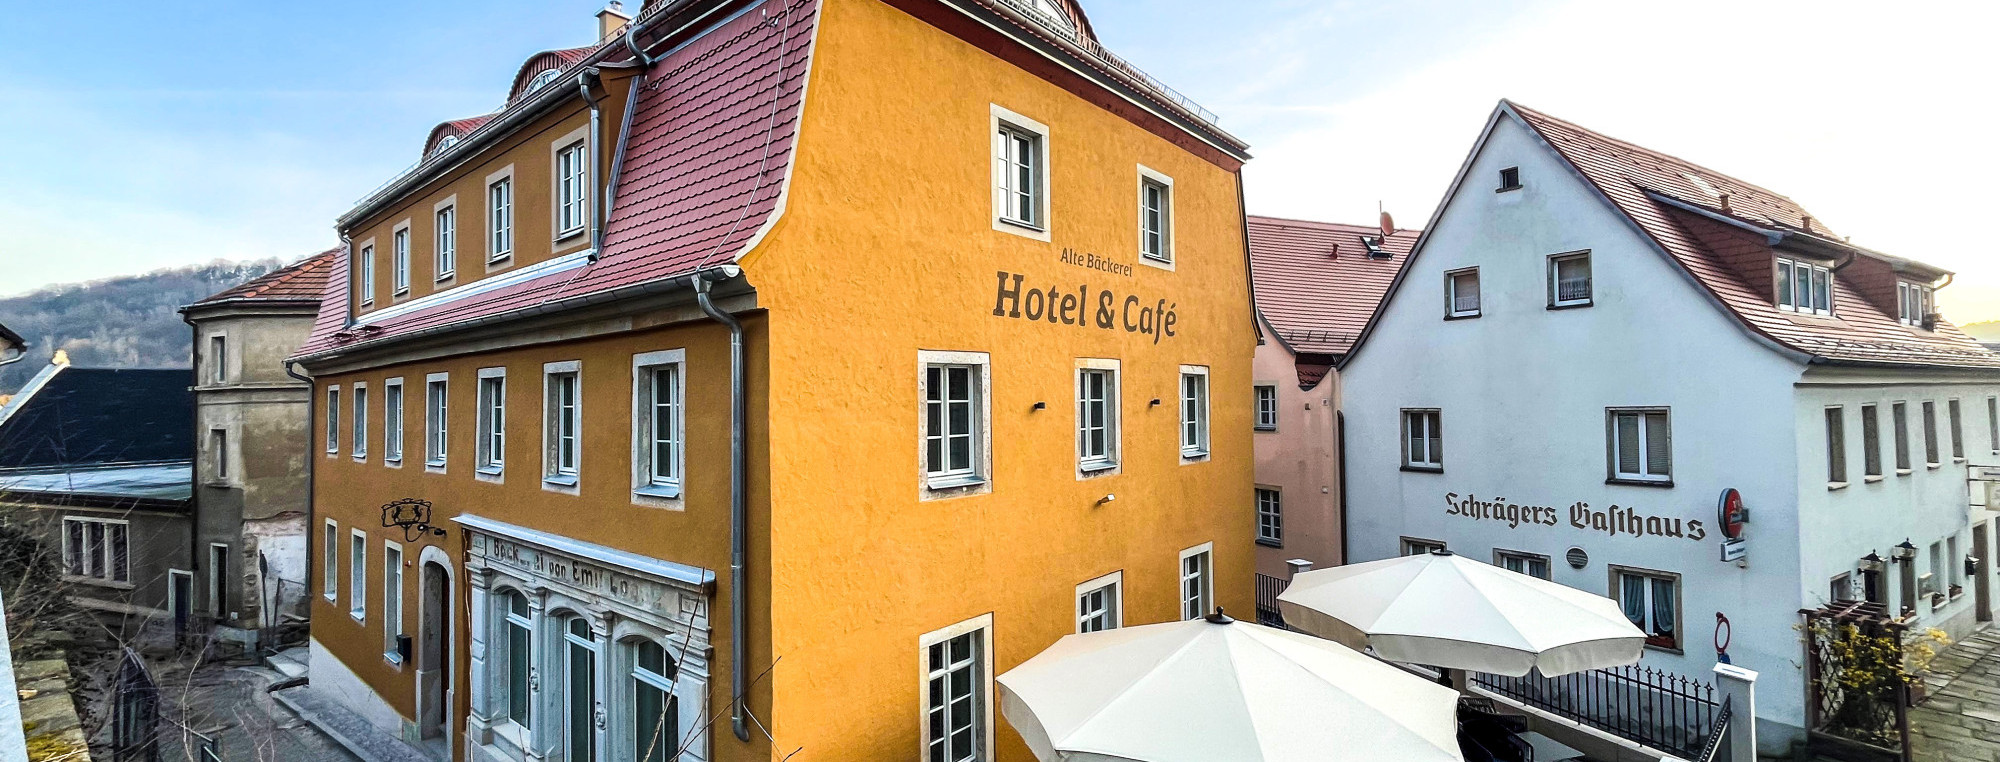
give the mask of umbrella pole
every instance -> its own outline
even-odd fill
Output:
[[[1444,683],[1462,695],[1471,695],[1470,682],[1467,671],[1462,669],[1448,668],[1444,670],[1445,676]]]

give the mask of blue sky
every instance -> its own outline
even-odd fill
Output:
[[[1372,222],[1379,201],[1405,226],[1422,226],[1496,100],[1504,97],[1786,193],[1856,242],[1956,269],[1961,276],[1939,299],[1956,321],[2000,319],[2000,258],[1982,229],[1999,199],[2000,154],[1991,147],[2000,52],[1985,36],[2000,20],[1997,4],[1686,0],[1669,5],[1577,1],[1083,0],[1102,39],[1114,50],[1222,115],[1223,125],[1254,145],[1246,179],[1252,212],[1355,222]],[[332,244],[331,220],[365,192],[413,162],[430,125],[495,108],[515,68],[533,51],[589,42],[598,0],[496,0],[480,3],[298,2],[106,3],[93,6],[8,0],[0,28],[0,164],[0,293],[214,258],[295,257]]]

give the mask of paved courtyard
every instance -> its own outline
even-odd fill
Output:
[[[1930,699],[1912,710],[1910,717],[1916,758],[1920,760],[2000,762],[2000,628],[1988,628],[1951,647],[1936,659],[1928,686]]]

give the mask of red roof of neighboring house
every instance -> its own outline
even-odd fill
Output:
[[[1350,350],[1401,269],[1421,231],[1398,229],[1377,244],[1386,256],[1373,258],[1363,238],[1382,239],[1380,227],[1285,219],[1251,215],[1247,220],[1256,306],[1284,344],[1299,353],[1342,355]]]
[[[500,112],[496,112],[469,118],[447,121],[436,126],[427,136],[422,154],[428,158],[441,140],[448,136],[462,138],[492,120]]]
[[[417,300],[386,317],[368,318],[354,330],[347,329],[348,255],[343,251],[329,281],[319,320],[300,354],[308,355],[460,322],[537,308],[683,275],[730,261],[745,251],[772,218],[790,167],[819,0],[792,0],[787,8],[772,8],[770,16],[783,15],[787,23],[771,24],[765,14],[744,14],[686,44],[652,65],[637,105],[614,210],[605,230],[604,255],[594,262],[481,292],[476,283]]]
[[[1895,365],[2000,368],[2000,357],[1942,320],[1930,331],[1903,325],[1896,320],[1895,286],[1898,272],[1910,274],[1909,280],[1927,284],[1948,273],[1942,269],[1851,246],[1789,198],[1717,172],[1503,101],[1500,108],[1520,117],[1751,330],[1775,342],[1823,361]],[[1841,253],[1834,283],[1833,318],[1796,315],[1776,308],[1769,284],[1772,253],[1788,247],[1809,247]]]
[[[324,294],[329,274],[340,251],[337,247],[305,258],[299,261],[193,303],[190,307],[201,306],[227,301],[319,301]]]

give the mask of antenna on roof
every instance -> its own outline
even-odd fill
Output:
[[[1379,219],[1379,227],[1384,238],[1388,237],[1396,230],[1392,216],[1387,211],[1381,211]]]

